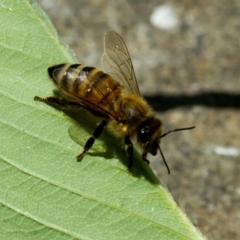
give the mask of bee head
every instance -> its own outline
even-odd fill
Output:
[[[191,127],[181,128],[170,130],[162,135],[163,126],[160,120],[157,119],[153,117],[152,117],[147,119],[138,127],[137,136],[137,140],[139,144],[144,150],[143,155],[147,153],[150,153],[155,156],[157,154],[157,150],[159,150],[165,165],[167,169],[169,174],[170,174],[170,170],[165,159],[162,151],[160,145],[160,139],[164,137],[170,133],[173,132],[185,130],[190,130],[195,128],[195,126]]]
[[[159,145],[162,132],[163,128],[162,122],[159,120],[153,117],[146,119],[140,126],[139,126],[137,134],[137,140],[140,146],[143,148],[145,152],[148,152],[155,156],[157,153],[158,148],[159,150]]]

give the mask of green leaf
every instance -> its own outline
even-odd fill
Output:
[[[84,112],[77,115],[66,114],[41,103],[33,100],[35,95],[43,97],[53,95],[53,85],[48,79],[46,70],[49,66],[64,62],[77,62],[66,46],[62,43],[49,20],[35,2],[24,0],[0,0],[0,23],[1,27],[0,42],[0,147],[0,213],[0,239],[131,239],[203,239],[201,235],[178,208],[167,191],[159,184],[150,169],[141,160],[135,159],[133,174],[127,171],[126,155],[118,142],[114,140],[110,135],[106,134],[96,142],[93,149],[85,157],[81,163],[77,162],[75,156],[82,150],[82,146],[94,127],[94,118]],[[108,150],[105,154],[105,145]]]

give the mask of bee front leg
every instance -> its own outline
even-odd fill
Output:
[[[143,152],[142,157],[142,159],[148,164],[151,162],[146,158],[147,156],[147,152]]]
[[[132,158],[133,154],[133,145],[130,139],[130,136],[128,135],[126,136],[125,137],[125,148],[126,154],[128,158],[129,162],[128,166],[128,170],[131,171],[132,166],[133,162]]]
[[[103,130],[107,123],[106,119],[105,121],[104,119],[97,127],[94,131],[92,135],[87,141],[85,144],[84,149],[77,157],[77,161],[81,161],[83,156],[84,156],[84,155],[93,145],[95,141],[95,139],[97,139],[101,134]]]

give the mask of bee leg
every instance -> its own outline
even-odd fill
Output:
[[[34,98],[35,101],[39,101],[51,106],[61,108],[61,109],[65,109],[65,108],[69,107],[69,105],[67,101],[61,98],[51,97],[43,98],[36,96]]]
[[[147,152],[143,152],[142,157],[142,159],[148,164],[151,162],[146,158],[147,156]]]
[[[39,101],[44,103],[50,106],[61,109],[66,110],[72,110],[76,109],[76,110],[80,108],[81,106],[82,105],[72,102],[70,102],[62,98],[52,97],[43,98],[36,96],[34,98],[35,101]]]
[[[94,131],[92,135],[87,141],[85,144],[84,149],[77,157],[77,161],[81,161],[83,156],[84,156],[84,155],[93,145],[95,141],[95,139],[97,139],[101,134],[103,130],[107,123],[107,121],[106,120],[102,120],[102,121],[97,127]]]
[[[133,145],[130,139],[130,136],[128,135],[126,136],[125,137],[125,148],[126,154],[128,158],[129,162],[128,166],[128,170],[131,171],[132,166],[133,162],[132,158],[133,154]]]

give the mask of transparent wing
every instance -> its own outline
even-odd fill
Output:
[[[137,95],[140,95],[139,88],[137,83],[133,66],[129,53],[125,44],[123,40],[119,34],[112,30],[110,30],[105,34],[104,41],[104,53],[102,57],[102,66],[105,72],[107,73],[117,81],[123,85],[128,91],[133,93]]]

